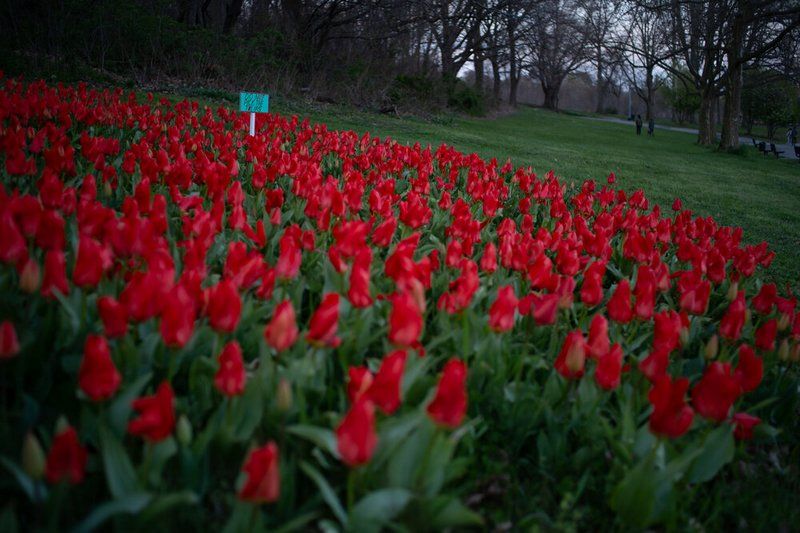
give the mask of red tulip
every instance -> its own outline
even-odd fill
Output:
[[[267,444],[250,452],[242,468],[242,472],[246,474],[247,478],[245,483],[237,495],[240,500],[255,503],[270,503],[278,500],[280,492],[279,452],[276,443],[270,440]]]
[[[656,381],[648,394],[648,398],[653,407],[653,411],[650,416],[650,429],[654,433],[672,438],[676,438],[684,434],[690,428],[694,415],[694,411],[685,401],[685,394],[689,386],[688,378],[680,378],[673,381],[666,373]]]
[[[2,212],[0,212],[0,261],[15,264],[26,256],[28,251],[25,239],[14,220],[10,209],[2,208]]]
[[[142,322],[155,317],[159,314],[164,301],[163,294],[171,289],[171,285],[164,285],[164,279],[157,272],[135,272],[119,296],[120,303],[125,306],[128,318],[134,322]]]
[[[40,248],[50,251],[63,251],[65,246],[65,220],[57,211],[51,210],[44,210],[39,220],[35,241]]]
[[[66,275],[66,267],[64,254],[59,250],[50,250],[45,254],[44,270],[41,288],[41,294],[46,298],[54,298],[54,291],[58,291],[63,295],[69,294],[69,284]]]
[[[328,293],[323,298],[310,320],[309,331],[305,338],[314,345],[335,347],[339,345],[341,341],[336,335],[338,327],[339,309],[339,295],[336,293]]]
[[[595,372],[595,380],[600,387],[606,390],[612,390],[620,385],[623,355],[621,346],[615,343],[608,352],[599,358]]]
[[[665,310],[654,315],[654,330],[653,347],[655,351],[660,351],[668,353],[679,347],[680,347],[680,333],[682,326],[681,318],[678,313],[672,310]]]
[[[737,440],[750,440],[753,436],[754,428],[761,423],[761,419],[755,416],[745,413],[737,413],[733,415],[732,419],[734,426],[734,435]]]
[[[758,349],[765,351],[771,351],[775,349],[775,342],[778,326],[777,319],[773,318],[766,322],[755,331],[755,344]]]
[[[494,273],[497,269],[497,249],[493,242],[489,242],[484,249],[480,264],[480,269],[484,272],[489,274]]]
[[[720,422],[726,419],[733,404],[742,392],[741,387],[732,374],[730,363],[712,362],[706,369],[700,381],[696,383],[692,390],[692,403],[696,411],[701,415],[709,419]]]
[[[509,331],[513,328],[516,308],[517,308],[518,302],[512,286],[508,285],[500,288],[496,299],[490,308],[489,313],[489,325],[491,329],[497,332],[504,332]]]
[[[532,315],[537,325],[551,325],[555,323],[558,315],[559,296],[556,294],[538,294],[534,293],[523,297],[518,303],[520,314],[528,314]]]
[[[65,481],[71,484],[79,484],[84,478],[87,459],[87,449],[80,444],[76,430],[72,426],[68,426],[56,435],[47,456],[45,470],[45,476],[50,483],[54,484]]]
[[[371,401],[362,397],[354,402],[350,409],[336,429],[337,443],[337,448],[343,462],[352,467],[366,464],[371,458],[377,444],[377,435],[375,429],[374,407]]]
[[[206,311],[209,318],[209,323],[214,330],[223,333],[232,333],[236,328],[240,319],[242,303],[236,286],[229,280],[222,280],[216,285],[208,290],[208,303]]]
[[[746,306],[744,292],[740,290],[733,301],[732,301],[720,322],[719,331],[722,337],[732,341],[739,339],[743,328],[746,316]]]
[[[371,238],[373,243],[380,248],[385,248],[389,246],[397,227],[397,220],[393,217],[389,217],[377,226],[374,231]]]
[[[402,292],[394,295],[392,299],[392,309],[389,316],[389,341],[396,346],[405,347],[410,347],[415,345],[419,341],[423,326],[423,317],[412,296],[406,292]]]
[[[16,331],[12,321],[6,320],[0,323],[0,359],[5,359],[10,358],[19,353],[20,347]]]
[[[350,275],[349,282],[348,299],[354,308],[362,308],[369,307],[373,301],[370,295],[370,273],[372,258],[372,252],[370,248],[365,246],[358,252],[354,261]]]
[[[527,274],[531,284],[531,287],[535,289],[541,289],[550,286],[551,279],[553,275],[552,270],[552,262],[545,253],[540,253],[535,261],[527,266]]]
[[[404,350],[397,350],[385,356],[368,391],[368,396],[381,411],[388,415],[392,414],[399,406],[401,401],[400,394],[400,389],[407,355]]]
[[[586,342],[581,331],[576,330],[569,333],[566,338],[554,365],[556,370],[564,377],[568,379],[575,379],[579,378],[584,374],[586,353],[587,349]]]
[[[218,358],[219,367],[214,378],[214,385],[223,395],[228,397],[240,395],[244,392],[246,379],[245,369],[240,346],[237,341],[230,341],[225,346]]]
[[[286,350],[294,344],[299,334],[294,309],[290,300],[284,300],[276,306],[271,320],[264,329],[264,336],[268,345],[279,352]]]
[[[128,325],[127,320],[127,312],[125,307],[112,297],[106,296],[98,298],[97,303],[98,312],[103,323],[105,336],[109,338],[114,338],[126,335]]]
[[[363,366],[351,367],[348,370],[347,397],[351,403],[355,402],[370,389],[374,379],[373,375],[367,367]]]
[[[477,271],[477,266],[472,260],[464,260],[461,265],[461,274],[456,280],[450,283],[449,290],[441,296],[437,304],[437,308],[446,310],[450,314],[461,312],[469,306],[474,295],[480,286],[480,282]]]
[[[741,345],[738,351],[738,362],[734,374],[735,379],[739,384],[743,392],[750,392],[756,389],[762,381],[763,375],[763,360],[756,356],[751,346],[746,345]]]
[[[593,318],[590,324],[588,338],[588,353],[591,358],[598,359],[609,352],[610,344],[608,333],[608,322],[602,314],[598,313]]]
[[[177,348],[183,347],[192,336],[196,315],[195,304],[188,291],[183,284],[177,284],[164,300],[161,312],[161,322],[160,329],[163,341],[167,346]]]
[[[631,304],[631,294],[629,280],[623,279],[616,288],[607,305],[607,313],[609,318],[614,321],[623,324],[630,322],[633,317],[633,310]]]
[[[771,313],[774,305],[777,299],[777,287],[773,282],[762,286],[759,292],[752,300],[752,306],[754,310],[763,315],[767,315]]]
[[[635,303],[634,310],[637,317],[643,320],[649,320],[653,315],[655,302],[656,284],[655,276],[650,268],[644,265],[639,267],[635,288]]]
[[[302,252],[294,237],[288,233],[284,233],[279,242],[279,257],[275,267],[276,274],[279,279],[283,279],[290,280],[297,276],[302,262]]]
[[[666,373],[669,363],[669,352],[662,348],[654,347],[651,353],[643,360],[639,364],[639,369],[647,378],[652,383],[658,382]]]
[[[154,395],[141,397],[133,401],[133,407],[139,414],[138,418],[130,421],[128,425],[128,430],[131,434],[140,436],[152,442],[159,442],[167,438],[172,432],[175,425],[174,400],[174,394],[169,383],[165,381],[161,383]]]
[[[697,282],[681,287],[681,292],[679,304],[682,310],[694,315],[703,315],[707,310],[711,286],[709,280],[698,280]]]
[[[89,335],[85,341],[83,358],[79,367],[78,378],[79,387],[92,401],[103,401],[112,397],[116,392],[121,382],[121,376],[111,358],[108,343],[104,337],[97,335]]]
[[[433,401],[427,406],[427,414],[438,424],[446,427],[455,428],[460,425],[466,413],[467,403],[466,383],[467,371],[465,363],[456,358],[452,358],[445,365]]]
[[[593,307],[599,304],[602,300],[604,295],[601,277],[593,276],[589,277],[585,277],[581,287],[580,298],[583,303],[588,307]]]
[[[606,265],[604,261],[595,261],[586,269],[580,295],[581,301],[588,307],[593,307],[599,304],[603,299],[604,294],[603,289],[603,277],[605,273]]]
[[[72,275],[73,282],[78,286],[91,288],[96,286],[101,280],[103,273],[111,267],[112,261],[110,250],[91,237],[81,236],[76,259]]]

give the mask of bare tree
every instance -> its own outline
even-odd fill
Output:
[[[621,66],[622,58],[619,48],[614,45],[619,40],[618,33],[622,30],[618,24],[623,7],[622,0],[580,0],[581,21],[586,35],[589,60],[595,69],[596,73],[596,112],[601,113],[604,109],[605,99]]]
[[[625,29],[615,46],[621,53],[624,63],[622,71],[630,87],[645,104],[646,121],[652,118],[656,91],[665,83],[665,77],[658,74],[659,69],[673,54],[670,48],[669,22],[662,11],[647,8],[633,2],[627,4],[622,24]]]
[[[576,0],[550,0],[534,5],[530,11],[530,30],[526,32],[524,40],[531,57],[526,67],[532,78],[539,79],[544,95],[544,106],[549,109],[557,110],[560,89],[567,75],[573,72],[587,60],[587,46],[588,40],[578,17]]]
[[[734,0],[731,12],[731,19],[727,27],[725,43],[726,75],[724,81],[725,104],[722,116],[722,129],[720,141],[720,149],[736,149],[739,145],[739,128],[741,124],[741,102],[743,79],[743,70],[748,63],[757,62],[786,41],[800,25],[800,4],[795,0]]]

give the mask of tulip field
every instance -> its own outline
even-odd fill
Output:
[[[0,529],[77,531],[192,528],[232,531],[400,531],[641,528],[682,529],[707,522],[696,499],[714,493],[796,422],[800,322],[795,295],[761,279],[775,257],[768,244],[748,242],[747,232],[686,211],[678,197],[670,206],[653,205],[644,191],[615,189],[615,176],[597,168],[598,178],[572,188],[556,176],[440,146],[407,145],[275,114],[258,115],[255,136],[249,136],[247,114],[112,90],[0,77],[0,505]]]

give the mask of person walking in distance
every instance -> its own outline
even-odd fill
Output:
[[[654,137],[654,128],[655,126],[654,119],[651,117],[648,122],[648,135],[652,137],[653,135]]]
[[[641,115],[637,114],[635,119],[636,133],[637,135],[641,135],[642,125],[642,120]]]

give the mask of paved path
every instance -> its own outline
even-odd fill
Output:
[[[620,124],[633,127],[632,121],[613,117],[597,117],[583,116],[587,119]],[[791,145],[783,143],[775,143],[777,150],[779,151],[783,150],[782,158],[797,159],[793,148]],[[698,129],[681,127],[667,126],[661,126],[656,123],[656,131],[661,130],[668,130],[698,135]],[[740,136],[740,143],[748,146],[752,145],[751,138]],[[646,123],[643,126],[646,132]]]

